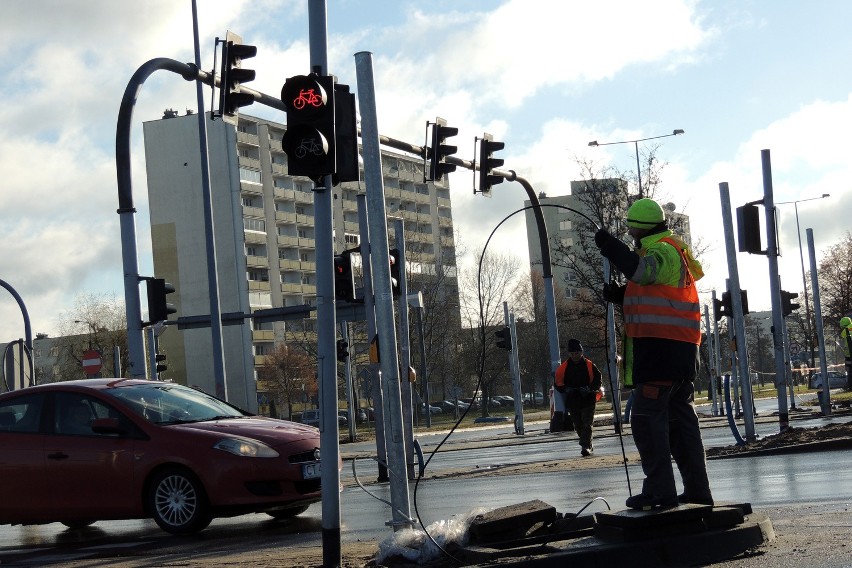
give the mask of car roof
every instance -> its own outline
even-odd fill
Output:
[[[140,379],[108,378],[96,378],[92,379],[86,379],[46,383],[4,393],[3,395],[45,391],[62,390],[68,387],[81,387],[84,389],[102,390],[119,386],[126,386],[140,384],[149,384],[153,383],[166,384],[176,384],[174,383],[163,383],[159,381],[152,381]]]

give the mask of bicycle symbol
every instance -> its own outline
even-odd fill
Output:
[[[302,110],[307,104],[318,108],[323,105],[322,97],[319,95],[312,89],[304,89],[300,90],[299,96],[293,100],[293,107],[297,110]]]
[[[296,157],[300,159],[304,158],[309,153],[315,156],[320,156],[324,154],[324,150],[320,144],[318,144],[316,138],[303,138],[300,144],[295,151]]]

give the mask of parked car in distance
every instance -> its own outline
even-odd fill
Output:
[[[847,379],[846,375],[836,371],[828,371],[827,374],[829,378],[829,388],[845,388],[847,385]],[[822,388],[823,383],[822,380],[822,373],[820,372],[812,373],[809,379],[808,387],[812,389],[817,389]]]
[[[506,395],[500,395],[493,397],[500,402],[502,406],[510,406],[508,407],[514,406],[514,398],[510,396]]]
[[[535,405],[543,405],[543,401],[544,397],[542,392],[536,392],[534,393],[525,393],[523,396],[524,404],[528,404],[532,403]]]
[[[320,437],[317,428],[288,421],[256,416],[195,389],[167,382],[108,378],[51,383],[0,394],[0,447],[2,451],[3,483],[0,487],[0,524],[39,524],[59,522],[69,527],[83,527],[101,520],[152,518],[164,531],[174,534],[191,534],[203,530],[213,518],[263,512],[281,520],[303,513],[311,503],[320,501]]]
[[[442,409],[437,406],[429,405],[429,412],[433,415],[442,413]],[[426,407],[425,403],[421,403],[420,408],[420,414],[425,416],[426,412]]]
[[[309,425],[319,428],[320,422],[320,413],[319,409],[307,409],[302,412],[301,419],[301,423]]]

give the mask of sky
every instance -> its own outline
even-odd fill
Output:
[[[732,208],[764,198],[761,150],[770,150],[775,202],[831,197],[778,206],[781,288],[801,292],[802,273],[796,228],[796,207],[808,269],[807,228],[813,229],[817,260],[849,231],[852,214],[852,160],[848,159],[848,134],[852,126],[852,40],[847,38],[852,4],[844,0],[647,0],[599,0],[592,3],[562,0],[326,0],[329,70],[357,93],[354,53],[371,51],[380,134],[422,145],[426,122],[441,116],[458,129],[459,158],[473,159],[474,138],[487,132],[506,145],[498,155],[537,191],[553,196],[568,194],[571,180],[581,179],[577,159],[629,171],[636,167],[633,143],[590,148],[588,142],[630,141],[685,130],[684,135],[657,140],[657,157],[666,163],[658,198],[690,216],[693,237],[706,245],[701,258],[707,276],[698,283],[706,302],[712,289],[721,295],[728,273],[719,183],[729,183]],[[81,293],[124,297],[115,162],[115,134],[118,108],[131,75],[146,61],[159,57],[194,62],[191,0],[119,2],[112,0],[12,0],[3,2],[0,35],[0,209],[0,279],[17,292],[25,303],[34,332],[53,334]],[[252,88],[277,97],[286,77],[309,72],[308,0],[198,0],[202,69],[213,70],[213,41],[230,29],[259,50],[244,66],[258,71]],[[167,71],[153,74],[139,91],[132,126],[132,174],[140,274],[152,272],[142,122],[159,119],[165,109],[198,111],[195,85]],[[473,173],[462,169],[450,175],[454,221],[462,246],[470,250],[481,247],[494,225],[522,205],[527,196],[519,183],[502,182],[488,199],[472,193]],[[768,258],[739,253],[736,263],[753,312],[770,308]],[[528,260],[522,214],[503,225],[490,246]],[[0,300],[0,343],[24,336],[22,313],[11,294]],[[244,112],[284,123],[284,113],[255,103]],[[205,106],[210,107],[210,89],[205,87]]]

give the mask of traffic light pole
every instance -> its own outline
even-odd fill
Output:
[[[404,220],[400,218],[394,220],[395,246],[400,252],[399,280],[398,284],[400,292],[399,298],[399,334],[398,339],[399,349],[402,357],[401,366],[403,375],[400,384],[402,408],[403,430],[405,441],[407,472],[409,480],[416,480],[413,429],[414,411],[413,407],[412,386],[408,376],[411,364],[409,322],[407,296],[406,261],[406,253],[404,233]],[[429,408],[425,407],[426,414],[430,414]]]
[[[764,200],[767,241],[767,256],[769,267],[769,274],[773,325],[772,332],[775,357],[776,383],[779,414],[779,428],[782,433],[789,428],[789,415],[786,397],[786,368],[784,360],[783,327],[784,325],[780,289],[780,280],[778,272],[778,249],[776,235],[775,210],[772,179],[770,154],[769,150],[763,149],[761,153],[764,193]]]
[[[810,262],[810,270],[812,285],[814,313],[820,360],[820,366],[821,376],[824,377],[822,389],[821,409],[825,417],[831,415],[830,392],[830,386],[827,373],[827,369],[823,322],[821,309],[820,294],[818,280],[818,276],[812,228],[806,229]]]
[[[719,183],[722,211],[722,215],[729,275],[729,282],[728,289],[730,293],[732,318],[736,343],[736,361],[738,362],[740,382],[743,402],[743,412],[745,427],[746,441],[751,442],[756,440],[753,399],[751,382],[749,372],[741,290],[739,278],[732,217],[732,211],[730,201],[730,194],[727,182]]]

